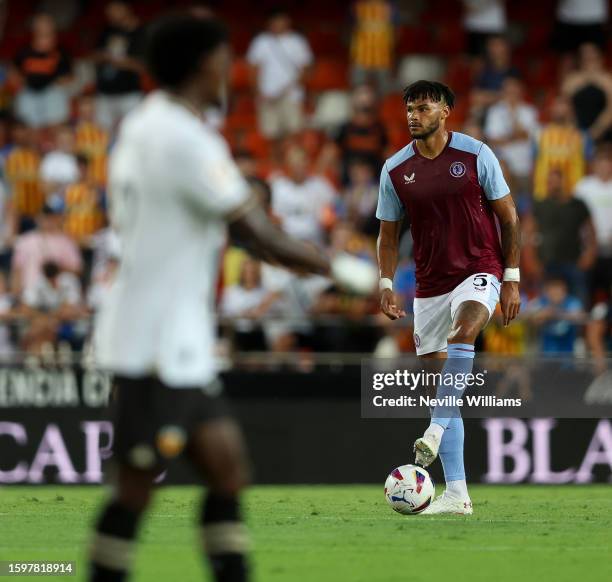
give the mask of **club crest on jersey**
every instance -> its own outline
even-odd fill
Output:
[[[451,163],[450,170],[450,174],[454,177],[459,178],[461,177],[465,174],[466,170],[466,166],[461,162],[456,162],[458,161]]]
[[[410,176],[404,175],[405,184],[411,184],[415,182],[415,173],[413,172]]]

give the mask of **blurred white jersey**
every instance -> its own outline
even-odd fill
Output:
[[[174,387],[190,387],[207,384],[217,376],[214,358],[215,328],[214,302],[219,260],[225,240],[226,223],[232,214],[242,212],[250,190],[232,159],[225,140],[184,105],[162,91],[153,94],[124,119],[110,160],[109,177],[111,221],[121,240],[121,261],[118,275],[97,318],[95,333],[95,348],[98,364],[112,372],[130,377],[156,375],[165,383]]]

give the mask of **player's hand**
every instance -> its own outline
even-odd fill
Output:
[[[380,299],[381,310],[389,319],[394,320],[405,317],[406,313],[399,306],[395,294],[389,289],[385,289],[381,292]]]
[[[519,312],[521,303],[518,283],[513,281],[506,281],[502,283],[500,296],[500,300],[503,317],[503,324],[506,328],[510,322],[515,319]]]

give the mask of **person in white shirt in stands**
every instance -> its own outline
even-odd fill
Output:
[[[270,182],[272,190],[272,211],[281,221],[282,228],[292,237],[319,245],[323,243],[325,231],[324,227],[325,213],[333,204],[337,194],[327,179],[321,176],[309,174],[309,162],[306,151],[298,145],[292,145],[285,153],[285,173],[272,178]]]
[[[598,249],[598,256],[592,273],[591,290],[606,295],[612,287],[612,149],[608,146],[602,146],[597,151],[592,165],[593,173],[583,178],[575,185],[575,196],[584,201],[590,211],[594,225]]]
[[[99,312],[95,325],[94,348],[98,364],[114,374],[114,460],[118,466],[114,491],[97,520],[89,554],[90,582],[123,582],[130,573],[138,527],[153,494],[154,482],[169,460],[183,454],[208,482],[199,517],[203,551],[210,560],[213,579],[219,582],[245,582],[249,578],[246,557],[248,537],[240,515],[240,494],[248,478],[240,430],[223,403],[214,352],[216,326],[214,304],[219,261],[225,242],[226,228],[254,256],[304,273],[333,274],[348,287],[355,278],[355,265],[340,255],[330,262],[318,249],[293,239],[271,222],[235,165],[223,136],[203,122],[202,112],[207,106],[220,104],[225,94],[230,62],[227,28],[214,18],[202,19],[187,13],[167,16],[153,26],[146,55],[150,70],[159,87],[124,118],[111,156],[109,174],[111,222],[121,241],[121,262],[117,276]],[[374,285],[378,274],[363,270],[363,293]]]
[[[252,68],[254,81],[258,97],[257,103],[259,128],[262,134],[271,139],[278,139],[299,131],[303,126],[303,102],[304,96],[303,81],[313,60],[311,49],[305,37],[291,29],[291,18],[283,9],[274,9],[268,16],[267,30],[257,35],[252,41],[247,54],[247,59]]]
[[[42,160],[40,168],[40,177],[43,183],[47,197],[54,194],[61,197],[63,189],[70,184],[78,181],[80,176],[76,158],[74,151],[74,136],[72,130],[68,125],[57,127],[55,134],[55,148],[47,153]]]
[[[261,325],[262,319],[268,312],[273,303],[277,300],[277,295],[267,290],[262,286],[261,277],[261,264],[248,256],[241,265],[239,282],[224,289],[221,301],[220,310],[222,315],[228,318],[233,318],[233,344],[236,349],[242,351],[262,351],[266,349],[266,344]]]
[[[533,165],[533,141],[538,129],[538,118],[537,109],[523,100],[523,85],[519,78],[509,77],[503,81],[501,101],[489,108],[485,120],[484,133],[489,143],[500,159],[506,162],[517,187],[517,194],[524,194],[530,192],[531,182],[531,173]]]

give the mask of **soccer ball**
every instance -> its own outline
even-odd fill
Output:
[[[435,494],[435,486],[429,474],[426,470],[419,466],[408,464],[399,467],[393,470],[387,478],[384,490],[386,499],[393,510],[405,515],[412,515],[420,513],[428,507],[433,499]]]

